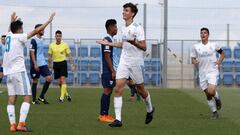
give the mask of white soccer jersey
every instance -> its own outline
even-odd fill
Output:
[[[144,51],[127,42],[127,40],[132,40],[136,39],[137,41],[141,41],[145,40],[144,31],[142,26],[138,24],[133,22],[132,24],[126,27],[125,25],[123,26],[121,30],[123,46],[122,52],[120,60],[120,63],[124,63],[128,65],[144,65]]]
[[[217,60],[216,54],[220,47],[218,44],[209,42],[205,45],[201,43],[195,44],[192,49],[191,56],[191,57],[195,57],[198,61],[199,63],[198,68],[199,66],[199,75],[200,79],[202,79],[206,78],[207,74],[209,74],[214,73],[219,74],[218,64],[217,66],[215,63]]]
[[[24,55],[23,51],[25,47],[25,43],[27,42],[27,34],[14,34],[10,32],[10,33],[7,34],[6,39],[6,50],[4,54],[3,63],[3,71],[4,75],[10,75],[8,74],[18,73],[24,71],[26,71],[26,69],[24,61]]]

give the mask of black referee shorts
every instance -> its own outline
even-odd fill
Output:
[[[54,79],[58,79],[62,76],[66,77],[67,79],[68,75],[67,62],[65,59],[64,61],[60,62],[55,62],[53,63],[54,75]]]

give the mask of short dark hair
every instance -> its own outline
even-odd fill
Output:
[[[37,28],[41,26],[43,24],[36,24],[34,28],[36,29]]]
[[[117,21],[114,19],[108,19],[105,24],[106,31],[107,30],[109,30],[109,27],[117,24]]]
[[[137,4],[134,4],[130,2],[123,5],[123,7],[124,9],[129,7],[131,10],[131,12],[135,13],[134,14],[133,19],[135,17],[138,12]]]
[[[59,30],[58,29],[55,33],[55,35],[57,34],[61,34],[63,33]]]
[[[205,27],[204,27],[202,28],[201,28],[200,32],[201,30],[201,32],[205,30],[206,30],[208,34],[210,34],[209,29]]]
[[[5,35],[0,36],[3,38],[4,38],[7,36]]]
[[[20,29],[22,28],[23,24],[24,23],[20,20],[16,20],[18,21],[15,21],[10,24],[10,28],[11,32],[15,33]]]

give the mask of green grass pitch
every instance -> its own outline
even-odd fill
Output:
[[[223,103],[223,108],[220,113],[220,120],[210,120],[211,114],[206,101],[205,97],[201,91],[196,89],[192,90],[160,89],[150,89],[153,104],[156,109],[153,122],[148,125],[144,125],[145,116],[146,114],[144,102],[129,102],[128,99],[130,95],[129,90],[125,90],[124,95],[123,110],[122,114],[123,126],[122,128],[110,128],[107,123],[101,123],[96,120],[99,114],[100,97],[102,90],[93,88],[87,88],[71,89],[70,92],[73,98],[73,102],[66,102],[62,104],[57,102],[58,97],[61,92],[57,89],[53,89],[51,88],[47,94],[47,98],[50,103],[49,105],[31,105],[29,116],[27,120],[27,125],[35,131],[30,135],[240,135],[240,91],[236,89],[221,89],[220,93]],[[0,135],[12,135],[25,134],[23,133],[9,133],[9,124],[6,111],[7,97],[6,91],[0,95]],[[21,98],[18,98],[18,103],[16,107],[17,117],[18,120],[18,114],[20,107]],[[110,114],[114,115],[113,107],[113,103],[111,103]]]

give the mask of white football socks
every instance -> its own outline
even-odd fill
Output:
[[[144,99],[145,105],[146,103],[146,109],[148,113],[152,112],[153,108],[152,106],[151,99],[149,92],[148,91],[148,96]]]
[[[217,111],[216,106],[215,100],[213,98],[210,100],[208,100],[208,104],[212,112],[213,112]]]
[[[217,99],[220,99],[218,92],[216,90],[215,95],[214,97]]]
[[[16,124],[15,110],[15,106],[13,105],[7,105],[7,111],[10,124]]]
[[[20,113],[20,117],[19,122],[25,122],[30,108],[30,104],[26,102],[23,102],[21,106]]]
[[[118,97],[115,96],[114,98],[114,102],[115,116],[117,120],[121,121],[121,117],[122,103],[122,96]]]

